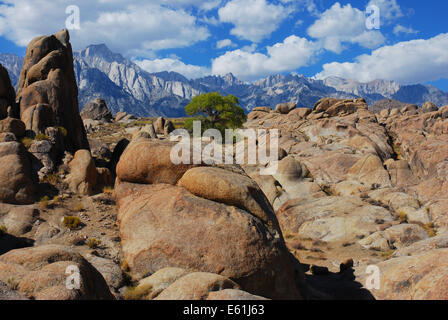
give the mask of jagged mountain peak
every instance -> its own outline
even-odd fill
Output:
[[[94,57],[103,59],[107,62],[114,62],[122,63],[126,60],[121,54],[112,52],[107,46],[106,44],[98,44],[94,45],[90,45],[85,49],[79,52],[80,56],[84,58],[94,58]]]
[[[371,105],[383,99],[392,99],[420,105],[427,101],[431,101],[440,106],[448,105],[448,94],[432,86],[416,85],[401,85],[397,82],[385,80],[377,80],[366,83],[339,77],[329,77],[325,79],[308,78],[300,74],[275,74],[251,83],[241,81],[234,74],[212,75],[190,81],[180,73],[167,71],[155,73],[148,73],[132,61],[111,50],[104,44],[96,44],[74,54],[74,64],[79,90],[79,99],[83,104],[96,97],[104,98],[113,112],[124,111],[140,116],[159,115],[176,117],[185,115],[184,107],[193,97],[202,93],[217,91],[224,95],[232,94],[238,97],[241,105],[247,112],[257,106],[274,106],[279,103],[291,101],[297,102],[300,107],[312,107],[316,101],[324,97],[347,98],[351,99],[362,97]],[[0,62],[8,69],[13,83],[17,85],[23,59],[14,55],[0,54]]]

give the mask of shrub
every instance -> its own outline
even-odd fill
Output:
[[[98,248],[101,244],[102,243],[101,240],[99,240],[95,238],[89,238],[87,242],[87,246],[92,249]]]
[[[49,198],[48,196],[45,196],[41,198],[40,203],[40,204],[42,208],[47,208],[49,204],[50,199]]]
[[[79,217],[71,216],[65,216],[63,220],[63,225],[67,228],[71,230],[75,230],[76,229],[81,225],[81,221]]]
[[[113,187],[109,186],[105,186],[103,189],[103,193],[106,194],[110,195],[113,194],[114,190]]]
[[[17,281],[12,277],[10,278],[8,278],[7,282],[9,286],[12,290],[17,290],[19,285],[19,282]]]
[[[67,129],[64,127],[61,126],[57,127],[57,128],[61,134],[65,137],[67,137],[68,133]]]
[[[430,238],[431,236],[431,238],[436,236],[437,235],[434,224],[433,223],[429,223],[424,225],[423,226],[423,227],[427,233]]]
[[[407,223],[407,214],[405,212],[401,211],[399,211],[398,222],[399,220],[400,224]]]
[[[152,291],[153,288],[152,285],[139,285],[141,286],[133,287],[127,287],[124,295],[124,299],[127,300],[143,300],[148,299],[148,297]]]
[[[26,147],[24,148],[29,148],[34,141],[34,140],[28,137],[25,137],[21,139],[21,143]]]
[[[50,140],[51,138],[47,135],[40,133],[42,134],[38,134],[35,136],[35,140],[39,141]]]
[[[123,260],[121,264],[121,267],[122,271],[127,272],[131,271],[130,270],[129,264],[128,264],[127,260]]]
[[[48,183],[54,186],[56,186],[59,181],[59,176],[56,174],[48,174],[42,179],[44,183],[45,182]]]

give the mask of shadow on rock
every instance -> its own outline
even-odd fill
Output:
[[[357,281],[352,267],[344,268],[341,264],[341,271],[338,273],[332,273],[325,267],[311,266],[307,264],[301,264],[295,257],[291,255],[296,275],[296,281],[301,289],[304,299],[309,300],[375,300],[374,296]],[[312,274],[308,274],[306,273],[311,270]],[[299,275],[304,275],[304,278],[303,278]]]
[[[25,238],[19,238],[9,234],[4,234],[0,235],[0,256],[10,251],[15,249],[19,249],[33,246],[34,242],[34,240]]]

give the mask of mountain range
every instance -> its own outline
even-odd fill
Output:
[[[320,99],[324,97],[347,98],[365,98],[369,105],[381,100],[388,99],[420,105],[428,100],[440,106],[448,105],[448,94],[431,85],[402,85],[394,81],[378,80],[367,83],[362,83],[337,77],[331,77],[321,80],[306,77],[302,75],[275,75],[250,83],[241,81],[231,74],[220,76],[211,76],[190,80],[176,72],[149,73],[140,68],[137,64],[117,53],[112,52],[105,44],[92,45],[81,51],[74,53],[74,65],[79,91],[79,104],[81,108],[94,98],[101,98],[106,100],[108,106],[114,113],[122,111],[139,116],[160,116],[175,117],[184,116],[184,106],[195,96],[203,93],[217,91],[224,95],[233,94],[239,98],[241,106],[248,112],[255,106],[274,106],[283,102],[295,102],[300,107],[311,107]],[[24,58],[11,54],[0,54],[0,62],[9,71],[12,83],[17,85]]]

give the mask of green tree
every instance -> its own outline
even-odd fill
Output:
[[[201,121],[202,129],[203,132],[208,129],[217,129],[223,133],[225,129],[232,129],[241,128],[244,123],[247,119],[247,117],[242,108],[238,106],[239,102],[237,97],[231,95],[223,97],[217,92],[213,92],[194,97],[191,101],[185,108],[187,115],[192,116],[192,118],[187,119],[185,126],[190,132],[193,128],[193,121]]]

